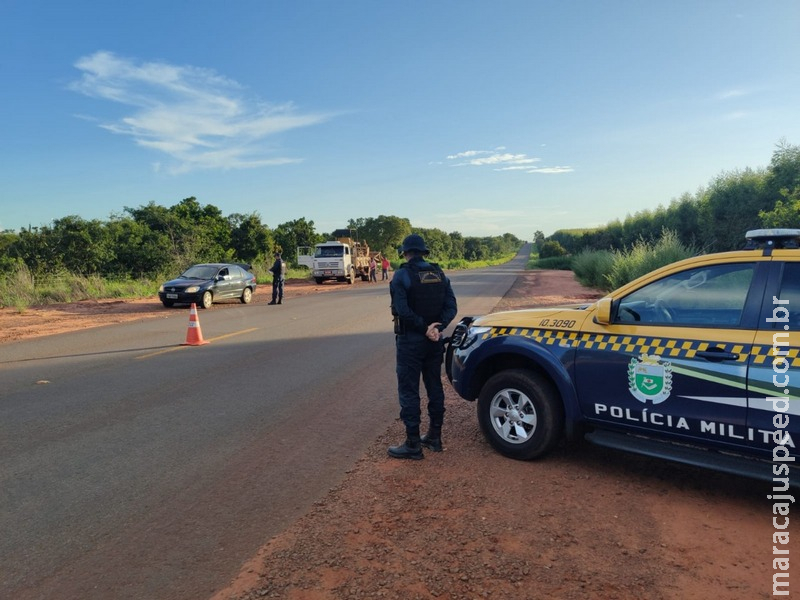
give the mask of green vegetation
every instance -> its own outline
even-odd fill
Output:
[[[20,310],[31,305],[74,301],[92,298],[146,297],[154,294],[161,283],[176,276],[192,264],[204,262],[240,262],[250,264],[260,284],[271,284],[270,268],[274,251],[281,251],[290,266],[288,278],[309,278],[308,270],[295,264],[297,248],[332,239],[330,234],[316,233],[313,222],[304,218],[281,224],[272,229],[263,224],[258,214],[224,216],[216,206],[201,204],[192,196],[169,208],[152,203],[136,208],[125,208],[125,216],[114,215],[106,222],[69,216],[56,220],[50,225],[0,233],[0,307],[13,306]],[[368,242],[372,250],[384,253],[398,266],[397,249],[405,236],[413,232],[423,235],[435,261],[449,269],[496,264],[510,260],[523,242],[511,234],[486,238],[466,237],[457,232],[447,233],[437,229],[413,228],[408,219],[391,216],[381,217],[351,220],[347,223],[358,239]]]
[[[573,269],[573,257],[565,255],[561,256],[555,256],[547,258],[537,258],[529,261],[527,268],[532,269],[565,270],[569,270]]]
[[[572,269],[577,279],[582,285],[598,289],[605,289],[608,284],[607,275],[612,271],[615,255],[613,252],[605,250],[595,251],[590,251],[586,250],[574,256],[572,263]]]
[[[678,260],[703,253],[735,250],[744,247],[746,230],[779,227],[800,228],[800,148],[780,141],[767,169],[756,170],[748,169],[721,174],[706,188],[699,190],[695,195],[685,194],[668,206],[627,216],[623,221],[615,220],[605,226],[592,229],[563,229],[546,238],[540,231],[533,235],[541,257],[563,255],[562,260],[568,258],[578,280],[584,285],[606,290],[612,290],[657,268]],[[549,259],[535,262],[535,268],[562,268],[560,262]]]
[[[719,252],[743,248],[746,230],[764,227],[800,227],[800,148],[781,141],[777,146],[768,169],[747,169],[719,174],[707,187],[692,194],[686,193],[666,206],[629,215],[623,220],[613,220],[606,225],[589,230],[561,229],[544,240],[559,243],[569,254],[576,255],[584,251],[621,251],[643,241],[655,244],[664,230],[672,231],[684,246],[697,248],[698,252]]]
[[[316,232],[313,222],[303,218],[268,228],[257,213],[223,216],[219,209],[190,197],[169,208],[152,203],[128,209],[104,222],[69,215],[46,226],[0,232],[0,306],[12,306],[22,310],[29,305],[94,298],[150,296],[160,283],[177,275],[192,264],[202,262],[244,262],[250,264],[260,284],[271,283],[270,269],[273,251],[280,250],[292,266],[296,247],[311,246],[332,236]],[[692,254],[731,250],[742,247],[747,229],[766,227],[800,227],[800,147],[780,141],[767,169],[735,171],[721,174],[694,195],[688,193],[653,211],[642,211],[593,229],[562,229],[547,237],[539,230],[532,236],[537,251],[528,268],[573,269],[581,283],[609,291],[651,270]],[[397,248],[406,235],[417,232],[425,238],[434,260],[448,270],[498,264],[511,258],[523,242],[511,234],[489,237],[466,237],[457,232],[413,227],[407,218],[384,216],[348,220],[346,225],[361,240],[390,258],[393,268],[398,267]],[[305,268],[292,268],[289,278],[308,277]]]
[[[672,263],[699,254],[694,248],[685,246],[680,242],[676,233],[665,229],[660,238],[654,243],[643,240],[636,242],[630,249],[614,252],[610,270],[605,276],[607,283],[597,287],[610,291],[654,270]]]
[[[665,230],[655,243],[643,239],[638,241],[629,249],[610,251],[606,250],[594,251],[586,250],[572,257],[562,257],[562,260],[570,258],[570,266],[581,285],[608,291],[615,289],[658,268],[698,254],[695,248],[682,245],[674,231]],[[546,261],[538,261],[537,268],[561,268],[543,264]]]

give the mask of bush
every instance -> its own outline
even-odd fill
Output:
[[[664,230],[658,241],[653,245],[640,239],[630,250],[613,252],[613,263],[609,272],[606,276],[607,284],[603,289],[613,290],[631,281],[656,269],[697,254],[696,248],[685,246],[680,242],[676,233],[670,230]]]
[[[554,257],[563,256],[567,254],[566,250],[562,247],[560,243],[556,241],[545,241],[541,246],[539,250],[539,255],[541,259]]]
[[[21,310],[31,305],[36,303],[36,294],[33,275],[24,263],[20,262],[0,278],[0,308],[10,307],[14,307]]]
[[[571,270],[572,257],[568,256],[555,256],[548,258],[542,258],[529,262],[528,268],[554,270]]]
[[[572,269],[577,279],[582,285],[593,288],[604,289],[608,284],[607,276],[611,271],[614,260],[614,254],[610,251],[590,251],[586,250],[573,257],[572,264]]]

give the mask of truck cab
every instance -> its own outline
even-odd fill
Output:
[[[334,280],[351,284],[355,282],[356,274],[351,244],[337,240],[317,244],[314,249],[312,272],[316,283],[320,284],[327,280]]]

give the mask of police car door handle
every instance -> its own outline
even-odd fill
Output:
[[[714,362],[719,362],[727,360],[738,360],[739,356],[738,354],[729,352],[721,348],[713,347],[703,351],[698,351],[695,356]]]

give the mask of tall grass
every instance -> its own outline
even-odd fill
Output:
[[[14,307],[21,312],[29,306],[71,302],[92,299],[123,298],[145,297],[155,295],[159,284],[151,280],[143,279],[138,280],[128,279],[106,279],[97,275],[85,276],[65,272],[41,277],[34,276],[25,264],[20,264],[0,278],[0,308]]]
[[[573,257],[566,255],[562,256],[556,256],[545,258],[536,258],[528,262],[527,269],[568,270],[572,269],[572,265]]]
[[[658,241],[654,244],[641,240],[625,251],[615,251],[610,271],[606,275],[607,285],[602,289],[613,290],[633,280],[658,268],[683,259],[695,256],[697,252],[696,248],[684,246],[680,241],[676,233],[670,230],[664,230]]]
[[[35,276],[24,263],[20,263],[5,273],[0,273],[0,308],[12,307],[21,312],[31,306],[72,302],[91,299],[128,298],[145,298],[155,296],[161,283],[175,277],[177,273],[162,274],[153,279],[108,279],[97,275],[85,276],[66,272],[40,277]],[[443,261],[440,265],[446,270],[464,269],[501,264],[514,257],[510,255],[503,258],[487,261],[469,262],[462,260]],[[272,275],[269,270],[274,261],[255,261],[251,268],[259,285],[272,285]],[[311,279],[309,268],[301,267],[288,269],[286,277],[290,279]],[[392,269],[397,269],[402,261],[392,262]]]
[[[28,268],[24,263],[20,263],[13,268],[13,270],[4,276],[0,277],[0,308],[13,307],[21,311],[32,304],[36,302],[36,294],[33,276]]]
[[[615,258],[615,254],[610,251],[583,251],[573,257],[572,264],[572,269],[577,279],[582,285],[598,289],[605,289],[608,284],[607,275],[611,272]]]

